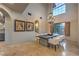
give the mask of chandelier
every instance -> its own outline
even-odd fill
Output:
[[[52,16],[52,13],[49,13],[48,18],[47,16],[48,23],[54,23],[55,19],[55,16]]]

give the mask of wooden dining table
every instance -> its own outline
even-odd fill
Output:
[[[49,47],[48,39],[49,40],[52,38],[58,36],[56,35],[38,35],[40,36],[36,36],[39,37],[39,42],[41,45]]]

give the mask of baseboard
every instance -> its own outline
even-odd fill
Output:
[[[25,43],[34,42],[34,40],[29,40],[25,41],[18,41],[20,42],[15,41],[7,42],[5,43],[9,45],[10,43],[10,45],[14,44],[18,44]]]

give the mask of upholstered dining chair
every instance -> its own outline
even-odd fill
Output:
[[[66,37],[64,35],[60,35],[55,37],[54,37],[50,39],[49,40],[48,42],[50,46],[51,46],[51,45],[55,47],[55,52],[56,50],[57,45],[59,48],[60,44],[60,42]]]

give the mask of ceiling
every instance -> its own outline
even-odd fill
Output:
[[[28,3],[3,3],[3,5],[7,6],[7,7],[16,12],[22,13],[28,5]]]

